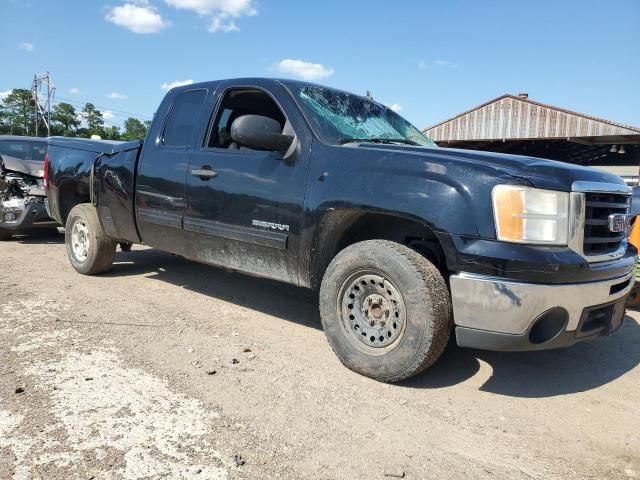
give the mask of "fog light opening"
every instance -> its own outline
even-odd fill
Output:
[[[556,307],[551,309],[539,316],[530,332],[529,337],[530,342],[534,344],[541,344],[552,340],[565,330],[569,315],[567,311],[560,307]]]

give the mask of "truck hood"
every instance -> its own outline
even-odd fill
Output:
[[[24,160],[6,155],[2,155],[1,159],[5,169],[15,172],[39,178],[44,178],[44,162],[35,160]]]
[[[471,169],[476,165],[488,167],[513,177],[524,178],[534,186],[540,188],[563,191],[571,191],[573,182],[580,181],[626,185],[623,179],[616,175],[592,168],[579,166],[557,161],[534,157],[514,155],[491,152],[444,148],[438,148],[416,147],[400,145],[376,145],[361,143],[359,148],[389,151],[390,150],[399,153],[403,152],[408,155],[423,155],[431,161],[464,163],[468,163]]]

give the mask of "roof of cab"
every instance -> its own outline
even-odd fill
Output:
[[[167,92],[176,93],[201,88],[209,88],[222,82],[230,82],[235,84],[248,86],[252,85],[259,86],[263,86],[266,84],[281,85],[288,89],[290,87],[314,87],[325,88],[344,93],[358,97],[365,98],[364,96],[348,91],[311,82],[299,80],[267,77],[240,77],[242,78],[221,79],[196,83],[174,87]]]

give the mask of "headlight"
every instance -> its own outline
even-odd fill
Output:
[[[541,244],[566,245],[568,240],[569,193],[518,186],[506,185],[497,185],[492,192],[494,213],[498,240],[511,242]]]

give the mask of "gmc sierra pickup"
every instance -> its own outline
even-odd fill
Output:
[[[66,246],[71,265],[82,274],[97,274],[110,268],[117,243],[144,244],[201,262],[319,290],[320,317],[331,347],[346,367],[384,382],[400,381],[425,369],[439,358],[453,331],[459,346],[508,351],[556,348],[611,333],[622,324],[636,253],[626,240],[630,190],[619,177],[591,169],[536,158],[440,148],[399,115],[371,99],[312,84],[276,79],[244,79],[207,82],[171,89],[158,109],[145,142],[116,143],[62,138],[50,139],[47,163],[47,193],[51,216],[66,226]]]

